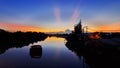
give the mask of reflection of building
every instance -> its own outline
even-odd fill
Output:
[[[74,31],[76,34],[81,34],[82,33],[82,29],[81,20],[80,21],[76,26],[75,24]]]

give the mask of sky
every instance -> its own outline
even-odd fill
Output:
[[[64,31],[67,29],[73,30],[75,24],[77,24],[80,20],[81,18],[83,27],[86,26],[88,26],[88,30],[91,31],[111,31],[109,32],[115,31],[120,32],[120,26],[119,28],[120,22],[120,0],[0,0],[0,29],[3,29],[11,31],[28,31],[47,32],[53,32]]]

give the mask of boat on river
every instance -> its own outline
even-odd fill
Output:
[[[31,45],[30,52],[30,56],[33,58],[40,58],[42,55],[42,47],[39,45],[33,45],[32,47]]]

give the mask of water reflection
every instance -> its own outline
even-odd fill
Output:
[[[43,38],[38,40],[39,39],[35,39],[31,41],[32,38],[28,40],[29,39],[17,40],[13,39],[15,40],[11,39],[11,42],[9,38],[9,40],[7,39],[4,41],[0,41],[0,54],[1,54],[5,53],[8,49],[13,48],[20,48],[24,46],[28,46],[30,44],[34,43],[38,41],[42,41],[46,39],[46,37]],[[1,40],[1,39],[0,38],[0,40]]]
[[[33,45],[35,46],[31,46],[30,50],[30,54],[31,58],[41,58],[42,54],[42,47],[39,45]]]
[[[55,68],[90,68],[105,68],[111,67],[116,68],[120,67],[119,65],[120,59],[120,52],[117,48],[113,47],[108,47],[109,45],[104,46],[99,46],[94,42],[90,41],[86,42],[82,41],[73,41],[65,40],[67,41],[64,45],[64,41],[65,42],[63,38],[57,38],[53,37],[55,38],[48,38],[43,42],[39,42],[35,43],[38,45],[33,45],[29,48],[28,46],[29,44],[37,41],[37,40],[32,41],[23,39],[23,40],[20,41],[16,40],[15,42],[11,42],[7,40],[5,41],[7,42],[0,42],[0,54],[2,54],[6,52],[9,48],[13,48],[14,49],[10,49],[12,50],[6,53],[8,54],[4,55],[1,55],[0,58],[1,62],[0,63],[0,67],[7,68],[34,68],[32,67],[41,68],[50,68],[48,67]],[[15,62],[15,64],[12,64],[11,61]],[[38,58],[37,60],[35,59],[30,59],[33,58]],[[27,46],[28,47],[23,47],[23,46]],[[13,47],[16,47],[15,50]],[[71,53],[74,52],[75,54]],[[77,58],[76,56],[77,54]],[[21,48],[22,47],[24,48]],[[13,66],[15,67],[12,67]]]
[[[78,41],[67,41],[66,43],[66,47],[77,55],[81,61],[82,56],[84,61],[83,60],[83,64],[84,62],[91,68],[112,68],[110,67],[115,68],[120,68],[119,64],[120,62],[120,52],[117,48],[117,47],[112,46],[108,45],[105,46],[101,45],[103,46],[98,46],[95,42],[91,43],[93,41],[87,42],[80,41],[82,42]],[[86,66],[85,64],[84,66]]]

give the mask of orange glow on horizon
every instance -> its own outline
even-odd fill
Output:
[[[10,31],[14,31],[12,32],[17,31],[21,31],[25,32],[29,31],[38,32],[43,32],[45,30],[43,28],[31,26],[24,25],[16,24],[4,23],[0,23],[0,27],[3,29]]]
[[[107,23],[106,25],[106,23],[103,25],[93,25],[92,27],[88,27],[88,31],[91,32],[120,32],[120,22],[115,22],[111,23]]]
[[[120,32],[120,22],[116,22],[114,23],[108,24],[100,26],[99,25],[96,29],[99,31],[104,32]]]
[[[17,24],[5,23],[1,22],[3,23],[0,22],[0,29],[3,29],[14,32],[17,31],[28,32],[26,31],[39,32],[58,32],[62,30],[62,31],[66,30],[64,28],[60,29],[52,29],[39,27],[32,26],[24,25]]]
[[[65,27],[62,26],[58,26],[60,25],[53,27],[55,26],[51,27],[45,27],[47,28],[39,27],[31,26],[27,25],[15,24],[8,23],[0,22],[0,29],[3,29],[14,32],[15,31],[20,31],[25,32],[29,31],[36,32],[66,32],[64,31],[68,28],[71,29],[75,26],[68,26],[70,27],[66,26],[67,27],[63,26]],[[102,25],[100,26],[101,25],[97,26],[94,26],[95,30],[89,30],[89,27],[88,30],[90,32],[97,32],[95,31],[100,32],[120,32],[120,26],[119,28],[120,22],[116,22],[114,23]]]

